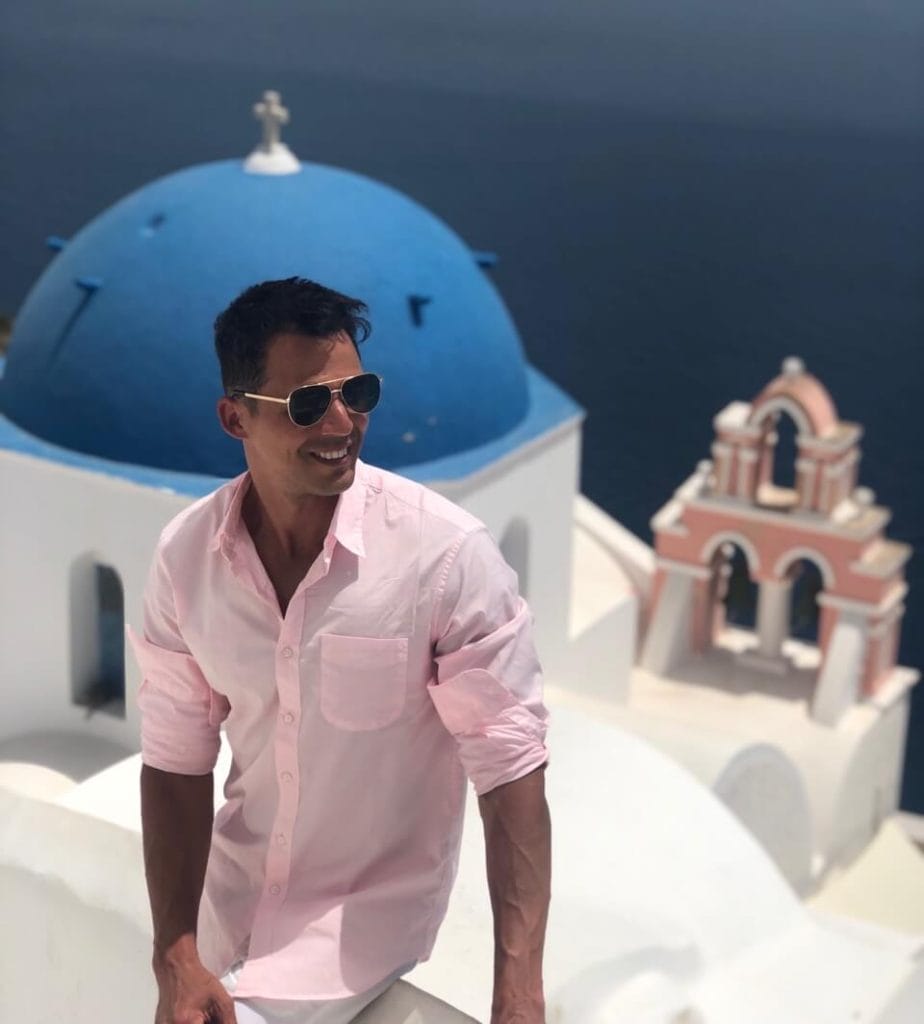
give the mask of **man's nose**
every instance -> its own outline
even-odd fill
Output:
[[[341,429],[346,433],[351,432],[353,428],[353,421],[350,411],[344,402],[340,393],[332,395],[330,406],[329,406],[324,418],[326,424],[336,429]]]

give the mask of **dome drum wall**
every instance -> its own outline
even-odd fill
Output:
[[[0,389],[0,408],[18,426],[56,445],[122,462],[193,473],[230,476],[244,468],[241,447],[220,431],[214,408],[222,387],[211,334],[214,318],[241,290],[258,281],[297,275],[314,279],[367,302],[374,335],[362,348],[364,364],[384,378],[383,397],[367,436],[363,457],[387,468],[426,463],[483,445],[513,430],[529,413],[526,365],[520,340],[505,306],[468,247],[443,222],[399,192],[350,172],[306,163],[298,174],[276,177],[246,174],[237,160],[194,167],[159,180],[126,197],[86,226],[55,258],[30,293],[19,313]]]

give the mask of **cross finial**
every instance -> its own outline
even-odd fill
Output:
[[[268,153],[281,143],[280,127],[289,122],[289,112],[280,102],[281,98],[278,92],[271,90],[264,91],[262,100],[254,105],[254,116],[262,123],[263,133],[261,148]]]
[[[279,92],[272,90],[265,90],[262,99],[253,106],[254,117],[262,123],[262,141],[245,161],[244,168],[248,173],[278,175],[296,173],[301,169],[301,165],[285,144],[281,142],[280,128],[289,122],[289,111],[282,106]]]

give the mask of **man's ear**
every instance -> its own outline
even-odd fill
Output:
[[[227,396],[223,396],[218,400],[216,408],[219,421],[223,430],[232,437],[241,440],[246,439],[248,435],[241,419],[242,406],[240,402],[234,400]]]

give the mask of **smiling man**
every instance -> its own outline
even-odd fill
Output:
[[[467,775],[478,793],[486,841],[487,879],[494,915],[494,1024],[541,1024],[544,1018],[541,962],[549,895],[549,817],[544,795],[545,714],[528,610],[483,523],[423,486],[364,464],[357,458],[379,394],[379,379],[362,367],[358,347],[369,331],[362,303],[304,279],[257,284],[240,295],[216,320],[216,345],[225,391],[217,410],[223,429],[242,444],[248,471],[182,512],[162,533],[146,590],[144,636],[133,638],[142,673],[142,812],[146,871],[154,925],[153,967],[160,992],[155,1024],[274,1024],[344,1024],[431,952],[455,876]],[[223,806],[213,821],[212,778],[223,723],[232,757]]]

